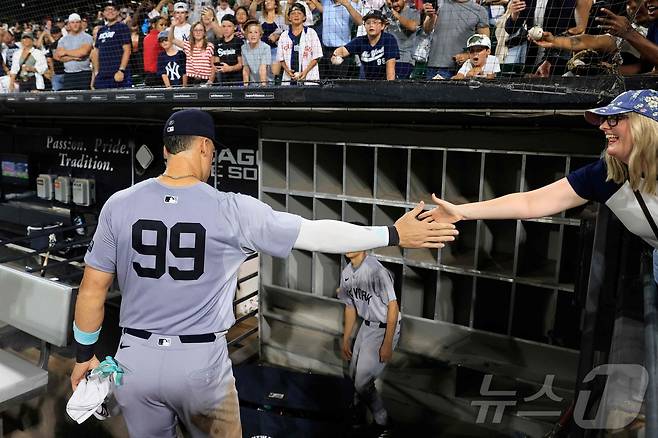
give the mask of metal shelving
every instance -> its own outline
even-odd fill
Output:
[[[578,348],[578,337],[571,332],[578,328],[573,293],[578,260],[570,256],[577,251],[581,208],[563,214],[530,220],[468,221],[459,224],[460,236],[443,250],[401,250],[397,247],[381,248],[372,252],[394,275],[397,293],[403,314],[446,322],[543,343]],[[519,190],[533,190],[563,177],[570,171],[595,160],[595,156],[484,149],[461,149],[339,143],[287,142],[280,140],[261,140],[261,175],[260,198],[277,210],[289,211],[307,218],[342,220],[370,225],[389,225],[423,199],[432,209],[431,192],[455,203],[490,199]],[[286,261],[263,256],[263,284],[292,288],[325,297],[334,297],[344,260],[341,256],[295,250]]]

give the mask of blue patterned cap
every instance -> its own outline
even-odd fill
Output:
[[[603,107],[591,109],[585,112],[585,117],[588,122],[595,125],[599,125],[603,117],[607,116],[633,112],[650,118],[655,121],[658,121],[658,91],[651,89],[645,89],[643,90],[629,90],[619,95],[608,105]]]

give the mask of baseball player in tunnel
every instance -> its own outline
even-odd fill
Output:
[[[344,329],[342,351],[343,359],[350,361],[349,374],[354,384],[356,395],[371,411],[375,424],[376,432],[382,433],[388,425],[388,417],[382,399],[375,386],[375,380],[383,371],[386,364],[392,358],[392,353],[398,342],[400,331],[400,314],[391,273],[374,257],[363,251],[345,253],[350,262],[342,272],[338,297],[345,305]],[[356,321],[357,315],[363,319],[352,350],[351,346],[351,335]]]
[[[215,129],[212,117],[202,111],[190,109],[173,113],[166,123],[163,134],[166,169],[163,174],[116,193],[102,207],[96,231],[85,258],[86,265],[75,308],[74,335],[77,354],[70,381],[74,390],[85,374],[99,363],[93,352],[103,320],[106,294],[116,275],[122,295],[120,322],[122,334],[115,358],[125,372],[122,384],[114,389],[131,437],[175,437],[177,420],[182,421],[192,437],[208,436],[241,437],[238,399],[224,335],[235,322],[232,304],[239,266],[251,253],[260,252],[285,258],[293,248],[332,253],[343,253],[390,245],[437,248],[454,239],[457,232],[452,225],[417,220],[422,203],[388,227],[363,227],[331,220],[310,221],[289,213],[275,211],[257,199],[240,194],[221,192],[205,183],[210,175],[215,147]]]

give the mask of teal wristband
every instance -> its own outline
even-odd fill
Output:
[[[94,344],[98,341],[101,328],[94,332],[87,332],[80,330],[77,326],[74,320],[73,325],[74,338],[79,344],[86,345],[90,345]]]

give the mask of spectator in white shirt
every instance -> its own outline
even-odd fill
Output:
[[[26,91],[43,90],[45,87],[43,75],[48,69],[47,61],[43,52],[34,47],[34,37],[32,33],[28,32],[23,32],[21,39],[22,49],[17,51],[13,54],[12,67],[10,72],[9,87],[9,91],[12,92],[16,90],[15,84],[19,83],[20,91]]]
[[[464,63],[456,75],[450,79],[461,79],[478,78],[491,79],[495,78],[496,74],[500,72],[500,65],[497,57],[490,54],[491,50],[491,42],[489,37],[481,34],[473,34],[467,41],[467,51],[470,57]]]

